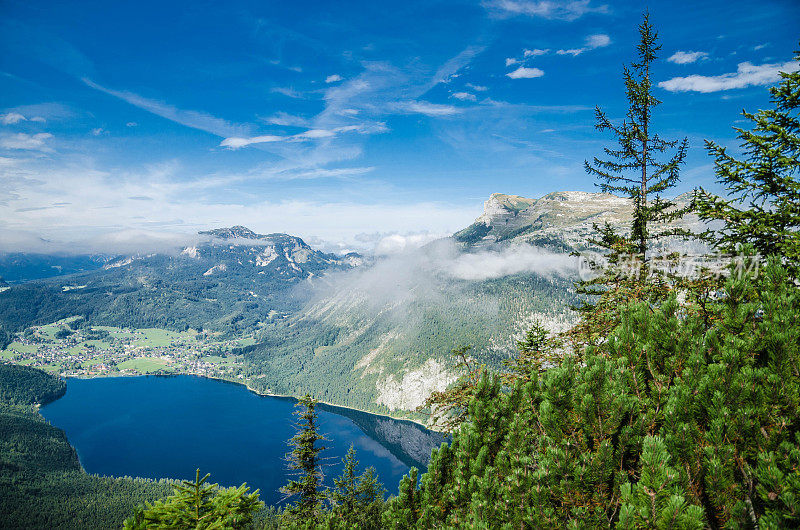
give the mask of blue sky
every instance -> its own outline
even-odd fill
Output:
[[[594,0],[559,1],[518,0],[391,2],[238,2],[56,2],[0,1],[0,236],[3,249],[38,249],[42,239],[79,248],[112,249],[167,245],[189,233],[214,226],[244,224],[260,232],[290,232],[321,245],[368,246],[385,234],[445,234],[465,226],[480,214],[482,203],[493,191],[535,197],[558,190],[594,190],[593,181],[582,169],[583,160],[596,155],[611,139],[594,130],[593,107],[598,104],[614,118],[626,111],[620,69],[632,60],[643,3]],[[800,7],[794,0],[650,2],[648,6],[663,47],[654,72],[663,105],[657,110],[656,125],[666,137],[689,137],[691,147],[678,193],[700,185],[713,188],[713,168],[701,145],[704,138],[735,147],[734,131],[741,110],[768,107],[767,86],[775,82],[778,69],[798,69],[792,58],[800,37]]]

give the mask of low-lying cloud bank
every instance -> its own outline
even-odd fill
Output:
[[[428,243],[421,247],[377,257],[373,264],[347,271],[329,274],[315,280],[310,288],[311,299],[317,301],[321,307],[328,307],[366,304],[376,310],[398,306],[410,301],[424,301],[433,302],[440,298],[456,296],[461,288],[466,288],[469,282],[495,279],[517,274],[536,274],[544,276],[578,277],[577,259],[567,254],[558,254],[523,244],[494,249],[486,249],[476,252],[465,252],[453,239],[445,238]]]
[[[446,266],[445,271],[453,277],[462,280],[483,280],[523,273],[534,273],[545,276],[554,274],[567,275],[577,271],[577,265],[576,258],[567,254],[557,254],[534,247],[520,245],[498,251],[484,251],[459,255]]]

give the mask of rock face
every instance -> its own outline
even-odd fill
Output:
[[[434,359],[428,359],[423,365],[416,369],[406,371],[400,379],[391,374],[385,379],[377,383],[378,396],[377,403],[384,405],[393,410],[413,410],[422,405],[429,395],[435,391],[442,391],[458,377],[454,374],[448,371],[441,363]]]
[[[607,223],[624,233],[628,232],[633,212],[633,205],[631,200],[606,193],[595,193],[572,191],[550,193],[538,199],[529,199],[514,195],[494,194],[485,202],[483,214],[470,226],[456,233],[453,237],[468,248],[486,246],[507,242],[525,243],[558,251],[578,251],[587,249],[586,239],[593,233],[593,224],[603,225]],[[689,215],[677,224],[686,227],[698,225],[697,217]],[[678,206],[685,206],[692,199],[688,193],[674,199]]]
[[[349,268],[361,265],[363,260],[360,255],[353,253],[342,256],[317,251],[308,245],[299,237],[279,233],[259,234],[243,226],[236,226],[198,232],[203,236],[208,236],[209,240],[197,246],[186,248],[181,252],[181,256],[213,263],[213,267],[202,274],[206,276],[223,274],[228,271],[249,269],[253,274],[276,276],[287,281],[307,278],[314,275],[318,275],[326,269]]]

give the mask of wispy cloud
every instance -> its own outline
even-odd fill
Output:
[[[163,102],[143,97],[134,93],[126,91],[120,91],[104,87],[87,78],[81,79],[87,86],[124,101],[143,110],[179,124],[223,137],[244,136],[249,130],[250,126],[237,125],[204,112],[191,110],[183,110]]]
[[[383,132],[387,129],[381,124],[373,124],[367,127],[355,125],[338,127],[333,129],[322,129],[316,128],[292,135],[281,136],[279,135],[263,135],[251,137],[235,137],[225,138],[220,144],[221,147],[226,147],[230,149],[237,149],[255,144],[282,142],[291,142],[326,139],[335,137],[340,134],[354,132],[352,133],[370,134]]]
[[[607,47],[611,44],[611,40],[609,36],[605,34],[596,34],[586,37],[584,46],[579,48],[567,49],[560,49],[555,52],[559,55],[568,55],[577,56],[587,51],[603,47]]]
[[[676,64],[690,64],[702,59],[708,58],[708,53],[704,52],[694,51],[678,51],[666,59],[667,61],[672,62]]]
[[[780,79],[779,72],[793,72],[800,69],[800,63],[791,61],[780,64],[772,64],[754,65],[748,62],[739,63],[736,72],[712,76],[693,75],[684,77],[677,77],[658,83],[659,87],[672,92],[694,92],[709,93],[744,88],[751,86],[759,86],[766,85],[776,82]]]
[[[5,125],[15,124],[27,120],[26,117],[21,114],[14,112],[10,112],[5,114],[0,115],[0,122]]]
[[[263,135],[259,136],[245,138],[243,137],[233,137],[225,138],[220,144],[221,147],[225,147],[231,149],[239,149],[254,144],[276,142],[285,140],[287,137],[272,135]]]
[[[527,79],[540,77],[544,75],[544,71],[538,68],[520,67],[515,70],[511,72],[506,74],[508,78],[517,79]]]
[[[0,137],[0,148],[18,150],[38,150],[43,151],[48,149],[46,142],[54,136],[49,133],[40,133],[34,134],[18,133]]]
[[[42,103],[16,106],[5,111],[9,114],[17,114],[30,121],[42,123],[51,120],[64,120],[74,117],[76,113],[64,104],[53,102]]]
[[[609,13],[608,5],[593,6],[591,0],[576,0],[572,1],[554,0],[492,0],[484,2],[484,6],[494,15],[503,17],[519,15],[569,21],[573,21],[589,13]]]
[[[425,101],[406,101],[397,103],[393,106],[401,112],[416,113],[434,117],[449,116],[461,113],[463,109],[449,105],[432,103]]]
[[[550,49],[525,49],[523,52],[524,57],[535,57],[543,55],[545,55],[549,53]]]
[[[475,95],[467,92],[456,92],[451,95],[457,99],[464,101],[473,101],[473,103],[477,99]]]
[[[332,83],[338,82],[343,80],[343,77],[337,74],[333,74],[335,75],[330,75],[326,77],[325,82],[329,84]]]
[[[469,46],[447,61],[439,68],[423,90],[423,94],[436,85],[443,82],[447,82],[463,68],[467,66],[474,58],[485,50],[486,46],[478,44]]]

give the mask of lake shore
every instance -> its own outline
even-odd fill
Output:
[[[158,374],[160,373],[148,374],[124,374],[81,376],[66,376],[65,379],[80,379],[144,377],[148,376],[165,377],[184,375],[192,376],[221,381],[242,386],[251,392],[259,396],[285,398],[297,400],[297,396],[286,394],[281,394],[266,392],[262,392],[252,387],[249,383],[227,378],[198,373],[194,373],[178,372],[179,373]],[[431,428],[422,422],[418,420],[406,417],[398,417],[383,413],[379,413],[354,407],[345,406],[320,400],[316,402],[332,408],[345,409],[390,419],[396,421],[403,421],[415,424],[427,430],[434,432],[443,432]]]

